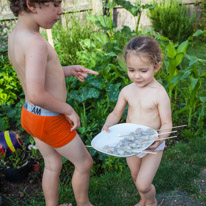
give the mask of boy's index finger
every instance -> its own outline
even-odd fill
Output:
[[[99,73],[95,71],[88,69],[86,69],[86,72],[90,74],[97,75],[99,75]]]

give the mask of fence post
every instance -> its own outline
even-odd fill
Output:
[[[48,41],[51,45],[54,49],[54,45],[52,35],[52,30],[50,29],[46,29],[48,40]]]
[[[92,13],[94,14],[98,14],[99,15],[103,14],[103,5],[102,0],[93,0],[91,1],[92,3]]]

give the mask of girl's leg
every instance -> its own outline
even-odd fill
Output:
[[[131,156],[133,157],[128,157],[127,159],[127,163],[131,173],[132,178],[136,186],[136,180],[140,169],[141,163],[141,159],[136,156]],[[139,202],[136,204],[134,205],[137,206],[145,206],[145,200],[143,195],[142,197],[140,193],[141,198]]]
[[[159,166],[162,156],[163,151],[157,151],[157,154],[153,155],[154,154],[147,154],[143,159],[142,157],[141,165],[136,181],[136,186],[142,198],[143,196],[145,201],[145,206],[155,206],[157,205],[156,200],[156,193],[154,185],[152,185],[152,182]]]

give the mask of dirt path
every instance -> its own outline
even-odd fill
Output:
[[[206,206],[206,201],[204,202],[196,199],[192,197],[187,196],[183,191],[179,190],[180,191],[172,191],[167,193],[159,194],[157,197],[158,202],[158,206]],[[195,184],[198,186],[200,195],[201,196],[206,200],[206,169],[205,169],[203,170],[202,170],[198,179],[194,180],[194,184]]]

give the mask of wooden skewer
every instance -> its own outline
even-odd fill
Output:
[[[188,125],[178,125],[180,126],[176,126],[174,127],[168,128],[157,130],[155,131],[167,130],[168,129],[175,128],[186,127]]]
[[[156,131],[162,131],[163,130],[171,129],[171,128],[180,128],[180,127],[186,127],[187,125],[179,125],[179,126],[171,127],[171,128],[165,128],[165,129],[156,130]],[[124,137],[124,136],[129,136],[129,134],[125,134],[125,135],[118,135],[118,137]],[[173,131],[170,132],[170,133],[173,133]],[[162,133],[162,134],[164,134]],[[168,132],[169,133],[169,132]]]
[[[143,143],[155,141],[159,141],[173,138],[176,138],[178,136],[170,136],[172,137],[162,138],[161,138],[153,140],[143,141]]]
[[[129,151],[137,153],[141,153],[152,154],[156,154],[158,153],[147,150],[140,151],[138,150],[132,149],[131,150],[127,150],[125,151]]]
[[[124,151],[129,151],[137,153],[145,153],[152,154],[156,154],[158,153],[147,150],[142,151],[133,149],[129,150],[131,149],[127,150],[129,149],[121,149]],[[102,147],[98,147],[89,145],[86,145],[86,147],[91,147],[95,149],[95,148],[102,149],[104,149]]]
[[[169,132],[159,133],[158,136],[163,134],[174,133],[178,131],[173,131]]]
[[[174,133],[178,131],[173,131],[169,132],[159,133],[158,136],[163,134]],[[131,134],[126,134],[128,135],[119,135],[116,137],[121,137],[128,136]]]

